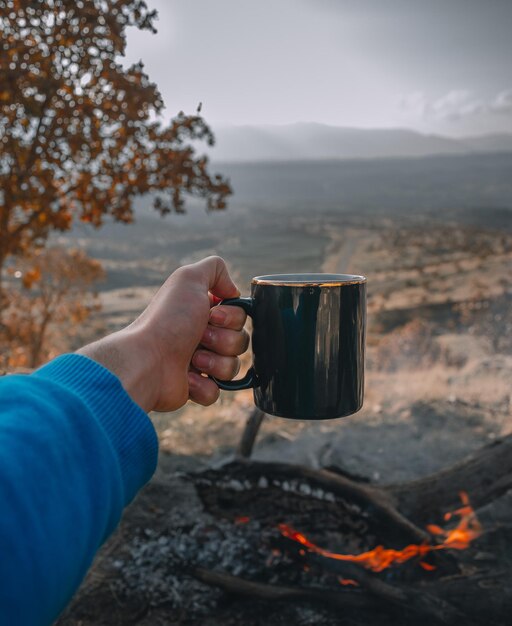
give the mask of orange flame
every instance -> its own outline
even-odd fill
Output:
[[[482,527],[469,503],[469,498],[465,492],[460,492],[460,496],[463,506],[454,511],[452,515],[456,515],[461,518],[458,525],[450,530],[445,530],[436,525],[427,525],[427,529],[431,534],[439,536],[443,542],[435,545],[427,544],[411,544],[401,550],[389,549],[379,546],[372,550],[356,555],[334,553],[318,546],[309,540],[304,535],[285,524],[280,524],[279,529],[283,536],[296,541],[313,552],[325,557],[337,560],[358,563],[364,567],[375,572],[380,572],[394,564],[401,564],[413,558],[418,557],[422,559],[429,553],[433,551],[449,549],[464,550],[482,533]],[[427,571],[435,567],[423,562],[419,564]]]

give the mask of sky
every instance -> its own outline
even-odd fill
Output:
[[[129,28],[125,64],[142,60],[151,79],[158,84],[166,105],[166,119],[181,110],[192,114],[202,101],[202,114],[213,129],[227,125],[258,125],[315,122],[347,127],[380,128],[399,127],[456,137],[497,132],[512,132],[512,0],[146,0],[149,7],[158,9],[157,35]]]

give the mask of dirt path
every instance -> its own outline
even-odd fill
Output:
[[[350,263],[360,237],[351,228],[343,232],[330,230],[328,233],[331,238],[331,242],[328,247],[327,252],[326,259],[322,266],[322,271],[328,273],[348,273],[350,268]]]

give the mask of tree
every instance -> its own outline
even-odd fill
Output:
[[[10,290],[10,297],[4,311],[0,332],[0,342],[5,349],[0,356],[0,366],[6,368],[27,367],[32,368],[68,349],[72,340],[81,334],[85,320],[99,308],[99,300],[91,287],[105,275],[100,263],[90,258],[81,250],[66,250],[57,246],[39,250],[21,262],[12,272],[15,282],[20,283]]]
[[[2,294],[2,276],[8,259],[43,246],[52,230],[67,231],[76,218],[99,228],[107,215],[121,222],[133,221],[133,197],[153,193],[155,208],[163,215],[171,211],[184,211],[184,193],[204,198],[209,210],[224,209],[226,196],[231,192],[228,182],[219,175],[209,175],[207,157],[198,157],[189,142],[199,139],[213,145],[213,135],[201,116],[179,113],[166,127],[157,120],[164,106],[159,91],[144,72],[142,62],[125,69],[118,60],[125,50],[127,27],[134,27],[155,32],[156,13],[139,0],[38,0],[31,2],[0,0],[0,303]]]

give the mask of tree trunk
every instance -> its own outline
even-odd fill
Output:
[[[6,294],[4,292],[4,267],[6,260],[6,256],[2,249],[2,243],[0,239],[0,329],[1,327],[2,317],[2,313],[4,309],[5,305]]]
[[[36,335],[33,339],[30,346],[30,355],[29,368],[36,368],[40,363],[40,358],[48,325],[50,321],[52,315],[50,311],[46,311],[38,331]]]

